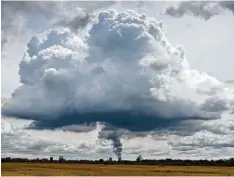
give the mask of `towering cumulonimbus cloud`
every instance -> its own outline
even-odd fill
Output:
[[[138,14],[134,11],[118,12],[114,10],[108,10],[93,14],[93,19],[81,30],[77,31],[66,28],[57,28],[49,30],[32,38],[28,44],[28,50],[20,64],[19,69],[20,80],[22,85],[14,91],[10,100],[4,102],[2,106],[2,114],[15,117],[35,120],[33,128],[55,128],[77,124],[103,122],[115,127],[137,132],[159,130],[175,131],[185,125],[195,126],[194,131],[203,126],[201,122],[222,118],[223,114],[233,117],[234,103],[233,88],[229,88],[215,78],[190,68],[186,58],[186,53],[182,46],[172,46],[165,36],[165,29],[162,22],[143,14]],[[107,139],[112,139],[113,145],[116,149],[115,153],[120,156],[122,149],[119,137],[111,134]],[[195,122],[202,125],[196,127]]]

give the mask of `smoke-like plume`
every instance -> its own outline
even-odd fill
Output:
[[[113,144],[113,150],[117,157],[121,159],[122,155],[122,144],[120,139],[114,131],[113,133],[109,134],[110,135],[106,138],[112,140]]]
[[[111,140],[112,141],[113,151],[115,155],[116,155],[118,159],[121,159],[122,157],[122,145],[120,137],[117,132],[112,130],[113,131],[100,131],[98,136],[100,137],[98,138],[103,138],[109,140]]]

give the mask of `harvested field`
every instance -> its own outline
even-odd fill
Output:
[[[43,176],[47,175],[66,176],[76,176],[74,175],[80,176],[84,175],[85,176],[119,176],[153,176],[161,175],[172,176],[194,176],[201,175],[206,176],[210,175],[215,176],[219,175],[221,176],[234,175],[234,167],[202,166],[161,166],[139,165],[115,165],[93,164],[79,164],[43,163],[11,163],[3,162],[2,165],[2,175],[9,176],[21,176],[25,175],[32,176]]]

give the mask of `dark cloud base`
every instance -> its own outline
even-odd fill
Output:
[[[7,116],[12,116],[24,119],[29,119],[35,121],[31,124],[30,128],[37,129],[54,129],[65,126],[74,125],[92,125],[98,122],[102,123],[110,127],[116,128],[125,129],[132,132],[138,132],[158,130],[173,129],[179,126],[184,122],[189,121],[194,121],[205,120],[201,117],[184,117],[180,116],[176,117],[165,117],[158,115],[141,112],[125,111],[107,111],[99,112],[94,112],[80,113],[74,112],[70,113],[66,113],[56,117],[51,117],[40,115],[25,115],[27,114],[21,115],[14,115],[4,114]],[[40,117],[43,116],[43,119]]]

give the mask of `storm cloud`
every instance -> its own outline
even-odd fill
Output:
[[[207,74],[191,69],[187,61],[185,49],[181,46],[172,46],[165,35],[165,28],[162,22],[143,14],[139,14],[133,11],[119,12],[110,10],[93,13],[93,20],[85,22],[81,31],[71,30],[71,27],[59,27],[46,31],[31,38],[28,44],[28,49],[19,66],[19,71],[21,86],[15,90],[10,100],[4,101],[1,114],[35,121],[30,128],[44,129],[52,129],[77,124],[91,124],[97,122],[101,122],[108,126],[135,132],[154,131],[167,131],[183,133],[184,125],[194,126],[193,132],[200,130],[195,125],[205,126],[207,121],[223,119],[224,113],[233,118],[234,102],[233,88],[229,88],[215,78]],[[113,146],[119,145],[122,141],[113,141]],[[72,22],[76,22],[77,18],[75,16]]]

